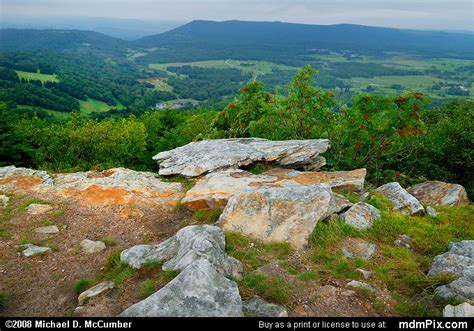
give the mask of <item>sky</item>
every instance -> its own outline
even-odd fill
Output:
[[[473,0],[0,0],[0,11],[3,18],[10,19],[20,15],[35,18],[54,16],[91,16],[115,18],[130,18],[144,20],[189,21],[197,19],[216,20],[220,21],[234,19],[254,21],[278,21],[313,24],[326,24],[347,23],[404,28],[452,30],[474,30],[474,17]]]

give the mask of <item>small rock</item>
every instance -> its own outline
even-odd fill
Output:
[[[45,204],[31,203],[27,208],[27,213],[29,213],[31,215],[37,215],[45,213],[50,211],[54,208],[52,206]]]
[[[44,253],[51,250],[49,247],[42,247],[30,244],[28,244],[23,246],[27,247],[22,253],[25,257],[29,257],[35,255]]]
[[[364,289],[370,291],[371,293],[375,293],[375,289],[367,283],[354,280],[353,280],[348,283],[347,282],[347,286],[354,288]]]
[[[59,233],[59,230],[57,226],[56,225],[52,225],[50,226],[46,226],[38,228],[37,227],[34,231],[37,233],[46,234],[55,234]]]
[[[288,314],[285,308],[279,305],[269,303],[257,296],[247,301],[243,302],[243,309],[245,316],[252,317],[288,317]]]
[[[106,281],[101,283],[100,283],[93,287],[81,293],[78,298],[79,305],[83,305],[86,304],[89,299],[97,296],[115,287],[114,283],[110,281]]]
[[[376,250],[376,245],[369,243],[363,239],[357,238],[348,238],[343,245],[342,249],[343,255],[350,259],[357,258],[361,258],[365,260],[371,259],[374,254]]]
[[[410,236],[403,234],[401,235],[399,235],[397,239],[394,242],[394,244],[399,246],[404,247],[408,249],[411,249],[411,245],[412,239]]]
[[[9,197],[5,195],[1,194],[3,195],[0,195],[0,202],[1,204],[4,208],[7,207],[7,206],[9,202]]]
[[[88,239],[84,239],[80,244],[82,250],[87,254],[92,254],[100,252],[106,249],[106,245],[103,242],[99,241],[93,241]]]
[[[466,302],[456,306],[448,305],[444,308],[443,313],[443,317],[474,317],[474,306]]]
[[[371,278],[373,274],[372,272],[359,268],[355,270],[359,272],[360,273],[361,273],[365,280],[367,280]]]
[[[364,230],[372,227],[375,221],[380,220],[381,214],[379,210],[371,205],[363,202],[359,202],[354,205],[346,212],[342,216],[346,224],[348,224],[360,230]]]
[[[437,181],[428,181],[408,188],[407,191],[423,203],[436,206],[440,205],[449,206],[455,206],[469,204],[470,202],[468,198],[467,193],[464,187],[458,184],[454,184]]]
[[[435,218],[438,216],[438,215],[436,211],[433,207],[429,206],[428,205],[425,209],[428,216]]]

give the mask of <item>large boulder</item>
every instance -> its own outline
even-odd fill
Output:
[[[169,283],[152,295],[145,299],[133,305],[120,314],[120,317],[243,317],[242,303],[238,288],[236,283],[224,277],[221,273],[217,272],[212,264],[206,259],[197,259],[186,267],[180,274]]]
[[[254,175],[249,172],[238,169],[232,169],[208,174],[197,181],[196,185],[187,192],[185,197],[182,201],[183,204],[194,210],[200,209],[225,207],[230,197],[245,191],[252,191],[262,187],[274,187],[307,186],[324,183],[328,184],[331,188],[358,192],[363,190],[366,173],[366,169],[359,169],[352,171],[324,172],[302,172],[290,169],[273,169],[259,175]]]
[[[469,204],[470,202],[468,198],[467,193],[463,186],[456,184],[447,183],[439,181],[427,181],[408,188],[407,191],[415,197],[421,202],[425,204],[439,206],[437,205],[451,206],[455,206]]]
[[[413,215],[421,215],[425,212],[424,208],[418,200],[404,189],[401,186],[398,182],[391,182],[393,183],[388,183],[377,188],[376,191],[380,193],[389,199],[393,204],[393,210],[406,214]]]
[[[465,302],[456,306],[448,305],[444,308],[443,313],[443,317],[464,317],[462,318],[470,317],[474,317],[474,307],[470,304]]]
[[[360,230],[364,230],[373,226],[374,222],[381,219],[381,214],[379,210],[371,205],[363,202],[359,202],[354,205],[342,215],[344,222]]]
[[[218,225],[226,231],[237,232],[263,242],[288,242],[294,247],[299,249],[303,248],[308,244],[308,240],[318,221],[325,219],[336,211],[336,203],[329,185],[325,184],[320,185],[279,187],[264,187],[242,193],[230,198],[227,205],[219,219]]]
[[[162,152],[153,157],[160,165],[159,175],[181,175],[189,177],[196,177],[208,173],[228,169],[234,169],[249,165],[255,162],[272,162],[285,167],[302,167],[309,166],[313,168],[322,166],[326,163],[320,154],[326,152],[330,145],[328,140],[324,139],[314,140],[301,140],[273,141],[257,138],[238,138],[234,139],[222,139],[198,141],[169,151]]]
[[[19,193],[29,192],[32,188],[41,184],[49,184],[53,182],[52,176],[51,178],[46,171],[40,171],[31,169],[12,166],[5,167],[0,167],[0,191],[6,192]]]
[[[456,278],[454,281],[449,284],[438,287],[435,292],[436,295],[446,300],[455,299],[470,303],[474,303],[474,240],[465,240],[460,242],[451,242],[448,247],[448,252],[437,256],[435,258],[431,268],[428,273],[428,275],[432,276],[444,273],[449,274]]]
[[[208,225],[199,225],[194,226],[188,226],[178,231],[176,235],[157,245],[138,245],[125,250],[121,254],[121,261],[135,268],[139,268],[145,263],[155,261],[165,262],[162,267],[163,270],[168,270],[181,271],[198,259],[205,259],[209,261],[217,271],[226,276],[232,276],[238,278],[243,270],[241,263],[233,258],[228,256],[225,250],[225,237],[223,232],[219,227]]]

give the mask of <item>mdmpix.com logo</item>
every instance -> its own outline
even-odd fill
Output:
[[[399,329],[468,329],[468,322],[464,321],[442,321],[431,319],[423,321],[418,321],[414,320],[409,322],[405,321],[399,321]]]

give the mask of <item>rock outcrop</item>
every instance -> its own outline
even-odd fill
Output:
[[[0,168],[0,191],[9,192],[34,193],[42,197],[57,199],[74,199],[80,204],[86,206],[132,206],[140,204],[147,205],[153,205],[174,206],[184,195],[183,184],[163,182],[156,174],[149,172],[139,172],[123,168],[117,168],[106,170],[101,172],[95,171],[60,174],[49,176],[46,172],[12,166]],[[46,205],[40,209],[30,204],[31,213],[37,214],[41,212],[45,212],[53,207]]]
[[[448,247],[448,252],[437,256],[435,258],[431,268],[428,273],[428,275],[432,276],[444,273],[449,274],[457,278],[449,284],[438,287],[435,292],[438,296],[444,299],[450,299],[454,298],[465,302],[474,303],[474,240],[465,240],[460,242],[451,242]]]
[[[178,231],[176,235],[157,245],[138,245],[125,250],[121,254],[121,261],[135,268],[140,268],[144,263],[156,261],[164,262],[162,269],[167,270],[182,271],[189,265],[200,259],[205,259],[209,261],[217,271],[226,276],[231,276],[239,278],[243,268],[240,262],[228,256],[225,250],[225,237],[223,232],[219,227],[208,225],[202,225],[200,226],[188,226]]]
[[[218,225],[226,231],[238,232],[245,235],[263,242],[288,242],[294,247],[299,249],[303,248],[308,244],[308,240],[318,221],[325,219],[336,211],[335,199],[328,184],[321,185],[286,187],[269,188],[265,187],[245,192],[230,198],[227,205],[219,219]]]
[[[182,272],[170,282],[158,291],[147,298],[135,304],[128,308],[119,315],[121,317],[239,317],[243,316],[241,299],[238,288],[236,283],[224,277],[221,273],[217,272],[213,265],[207,259],[199,258],[186,266]]]
[[[470,202],[468,198],[467,193],[463,186],[456,184],[447,183],[439,181],[428,181],[423,183],[418,184],[407,189],[409,193],[418,199],[421,203],[431,205],[437,206],[441,205],[446,206],[455,206],[469,204]]]
[[[393,182],[381,186],[376,189],[376,191],[387,197],[393,204],[393,210],[406,214],[413,215],[421,215],[425,213],[424,208],[418,200],[404,189],[400,185],[398,182]]]
[[[208,174],[197,181],[196,185],[189,190],[182,201],[183,204],[194,210],[212,208],[224,208],[230,197],[239,194],[243,192],[252,191],[262,187],[280,187],[307,186],[325,183],[331,187],[343,190],[359,192],[363,191],[366,173],[366,169],[359,169],[352,171],[324,172],[304,172],[288,169],[273,169],[259,175],[254,175],[246,171],[238,169],[232,169]]]
[[[169,151],[161,152],[152,158],[160,164],[159,175],[181,175],[189,177],[195,177],[212,172],[229,169],[236,169],[257,162],[275,163],[283,167],[297,168],[310,167],[314,170],[323,166],[326,162],[320,155],[329,149],[329,141],[325,139],[313,140],[301,140],[273,141],[257,138],[238,138],[234,139],[222,139],[198,141]]]
[[[374,222],[380,219],[381,215],[379,210],[371,205],[363,202],[359,202],[354,205],[342,215],[344,222],[360,230],[364,230],[373,226]]]

